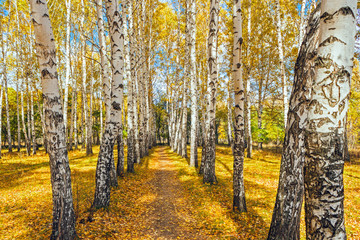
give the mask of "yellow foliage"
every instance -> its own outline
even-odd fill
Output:
[[[193,168],[189,168],[186,160],[178,156],[166,147],[152,149],[150,157],[143,158],[142,164],[135,167],[136,174],[125,174],[124,178],[119,179],[119,187],[112,190],[110,207],[94,213],[92,222],[87,221],[88,211],[93,199],[95,186],[95,171],[99,147],[94,148],[95,155],[87,157],[84,151],[73,151],[69,153],[72,176],[74,205],[77,218],[76,225],[77,232],[80,239],[153,239],[156,235],[173,229],[157,227],[156,222],[164,216],[156,216],[154,204],[160,204],[167,199],[159,198],[159,190],[154,183],[157,174],[162,171],[169,174],[167,180],[171,186],[176,186],[174,193],[174,218],[178,220],[178,239],[189,239],[187,233],[195,234],[201,239],[266,239],[275,201],[280,163],[280,154],[269,151],[255,151],[253,159],[245,159],[245,184],[248,212],[240,214],[232,213],[232,168],[233,160],[230,148],[217,146],[216,172],[219,184],[211,186],[202,184],[202,179]],[[1,239],[48,239],[51,233],[52,207],[50,176],[48,157],[43,151],[39,151],[37,155],[28,157],[23,150],[21,153],[3,153],[0,165],[0,233]],[[360,173],[358,169],[359,159],[351,164],[346,164],[344,173],[346,226],[349,239],[359,239],[360,231],[358,227],[360,223]],[[301,237],[305,239],[304,219],[302,219],[301,228]],[[165,164],[161,165],[158,159],[165,159]]]

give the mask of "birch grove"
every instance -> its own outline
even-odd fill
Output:
[[[217,238],[254,239],[324,239],[355,239],[359,234],[356,224],[358,194],[353,186],[359,182],[356,167],[359,163],[360,127],[360,18],[359,2],[353,0],[292,1],[276,0],[234,0],[230,1],[180,0],[172,1],[150,0],[64,0],[0,0],[0,174],[4,213],[0,229],[15,229],[14,224],[30,222],[29,226],[15,235],[5,230],[2,238],[43,238],[46,233],[50,239],[70,239],[100,237],[126,239],[130,237],[205,239]],[[29,221],[24,221],[22,216],[26,211]],[[182,225],[183,219],[191,219],[190,223]],[[144,233],[139,226],[150,226]],[[176,217],[176,211],[181,211],[181,218]],[[26,206],[19,205],[26,198]]]

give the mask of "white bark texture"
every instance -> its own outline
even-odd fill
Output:
[[[22,87],[20,95],[21,109],[21,116],[22,124],[25,140],[25,145],[28,157],[30,154],[31,145],[30,147],[29,135],[28,137],[26,127],[25,121],[24,106],[24,99],[23,95],[24,89],[24,81],[22,81]],[[1,100],[2,98],[2,92],[1,94]],[[1,109],[1,105],[0,107]],[[1,123],[0,125],[1,127]]]
[[[93,126],[93,95],[94,75],[94,65],[92,60],[91,65],[91,77],[89,87],[89,99],[88,118],[86,119],[87,125],[87,140],[86,151],[86,155],[90,155],[93,154],[92,147],[93,138],[92,140],[93,134],[92,128]],[[94,59],[93,52],[93,48],[92,51],[91,58]]]
[[[196,0],[189,0],[188,14],[189,22],[189,46],[188,44],[190,57],[189,58],[190,61],[189,66],[190,81],[191,107],[191,123],[190,146],[190,166],[198,168],[197,138],[198,114],[197,104],[198,105],[197,99],[198,97],[197,85],[196,72],[196,50],[195,46],[196,36]]]
[[[31,87],[30,95],[30,99],[31,117],[31,126],[32,140],[32,144],[33,150],[32,152],[34,156],[36,153],[37,147],[36,140],[35,123],[34,105],[33,88]],[[65,136],[65,142],[66,140],[66,134]],[[30,84],[33,85],[33,83]]]
[[[183,86],[182,84],[183,89],[182,94],[183,94],[182,107],[181,138],[181,142],[179,148],[180,154],[183,158],[187,158],[187,109],[188,97],[187,92],[188,88],[189,72],[190,68],[189,65],[190,61],[190,56],[189,47],[188,49],[190,39],[189,32],[190,25],[189,20],[189,16],[190,15],[186,14],[185,38],[185,58],[184,63]],[[186,1],[186,12],[189,12],[189,1]]]
[[[11,128],[10,122],[9,105],[8,88],[8,79],[5,73],[4,78],[4,82],[5,94],[6,118],[7,128],[6,126],[7,131],[7,135],[8,147],[9,152],[12,152],[12,145]],[[4,68],[4,72],[8,70],[6,68],[5,66]],[[6,58],[6,53],[5,56]],[[6,62],[5,65],[6,66]]]
[[[304,36],[306,23],[305,18],[305,12],[307,0],[302,0],[300,16],[300,21],[299,38],[299,44],[298,51],[300,51],[300,50]]]
[[[318,54],[315,60],[315,78],[312,86],[308,117],[309,123],[306,130],[305,144],[306,148],[305,168],[305,212],[307,239],[346,239],[344,219],[344,190],[343,179],[346,115],[349,107],[350,85],[353,65],[355,38],[356,15],[357,0],[322,0],[321,5],[319,42]]]
[[[283,48],[283,43],[281,29],[282,24],[281,20],[280,11],[280,5],[279,0],[276,0],[275,4],[276,4],[275,10],[276,12],[276,22],[277,34],[278,46],[280,70],[280,74],[282,83],[283,91],[283,96],[284,116],[284,125],[286,129],[288,111],[289,105],[287,87],[287,83],[285,69],[284,57]]]
[[[67,120],[68,98],[69,92],[68,94],[69,89],[69,85],[71,69],[70,62],[70,41],[71,21],[71,0],[67,0],[65,1],[66,11],[66,28],[65,49],[65,79],[64,100],[64,117],[65,131],[67,135]]]
[[[85,37],[86,32],[85,31],[84,20],[85,22],[85,7],[84,0],[81,0],[81,11],[80,28],[81,32],[80,36],[80,40],[82,48],[81,58],[82,86],[82,101],[83,107],[82,112],[83,110],[82,123],[82,148],[84,148],[89,144],[87,143],[88,137],[87,124],[88,112],[87,91],[87,86],[86,82],[87,78],[86,55],[86,51],[87,45]]]
[[[216,97],[218,81],[218,68],[217,51],[218,29],[219,7],[219,0],[211,0],[210,5],[210,21],[209,25],[208,48],[208,67],[210,78],[209,76],[208,89],[209,94],[208,105],[207,110],[209,127],[208,128],[207,137],[206,158],[204,170],[204,183],[208,183],[212,184],[217,182],[215,174],[215,135],[216,101]]]
[[[139,41],[139,50],[140,48],[139,55],[140,55],[139,64],[140,64],[138,72],[138,86],[139,92],[138,96],[139,106],[139,148],[140,158],[143,158],[145,155],[145,103],[145,78],[146,68],[145,41]],[[141,0],[141,13],[139,13],[138,21],[139,31],[139,37],[145,37],[145,0]]]
[[[247,144],[247,157],[250,158],[252,157],[252,141],[251,120],[251,100],[250,96],[251,88],[251,80],[250,82],[251,76],[250,55],[251,30],[251,12],[252,2],[251,0],[249,1],[248,12],[248,21],[247,30],[248,32],[246,56],[248,58],[247,75],[247,79],[245,88],[247,89],[245,90],[246,96],[246,118],[245,116],[246,122],[245,124],[246,128],[246,132],[247,140],[246,138]]]
[[[97,12],[97,17],[98,33],[100,48],[100,58],[101,68],[102,84],[104,96],[105,112],[105,122],[109,121],[110,115],[110,82],[108,63],[106,55],[106,43],[104,29],[104,24],[102,6],[102,0],[97,0],[96,8]]]
[[[133,0],[126,0],[126,9],[128,9],[128,17],[129,27],[128,29],[129,45],[126,49],[126,53],[125,53],[128,78],[128,104],[127,108],[128,112],[127,117],[128,115],[128,130],[127,145],[128,149],[127,160],[127,172],[134,172],[135,155],[134,142],[134,126],[133,122],[134,120],[133,115],[135,114],[133,106],[134,104],[133,93],[133,89],[134,81],[133,83],[134,75],[135,60],[134,57],[134,50],[135,46],[134,46],[133,23]]]
[[[242,19],[241,0],[234,0],[233,19],[233,29],[234,33],[233,46],[233,78],[234,84],[235,104],[234,113],[235,111],[234,132],[234,148],[233,152],[234,158],[233,169],[233,210],[237,212],[246,212],[245,190],[243,173],[244,153],[245,142],[244,113],[244,104],[245,100],[244,87],[244,83],[242,77],[242,55],[241,53],[243,40],[242,35]]]
[[[75,226],[75,218],[72,195],[71,182],[71,178],[66,143],[64,122],[58,81],[58,77],[56,69],[56,51],[53,33],[51,25],[46,1],[36,0],[30,0],[31,14],[35,32],[37,51],[40,69],[43,95],[45,112],[45,128],[48,145],[48,151],[50,159],[51,178],[53,198],[53,227],[51,239],[74,239],[76,235]]]
[[[17,125],[17,151],[20,152],[21,146],[21,126],[20,121],[19,96],[19,92],[20,72],[20,64],[22,61],[22,56],[21,52],[19,55],[19,51],[16,51],[16,78],[16,95]],[[14,3],[16,15],[16,25],[17,29],[16,30],[15,43],[16,49],[21,49],[21,45],[19,43],[20,30],[19,23],[20,22],[19,17],[19,13],[17,5],[17,0],[15,0]]]
[[[124,62],[123,58],[124,44],[124,36],[122,27],[122,19],[119,2],[116,0],[106,0],[106,12],[109,23],[110,29],[109,33],[111,41],[111,57],[113,77],[111,91],[111,113],[110,117],[106,123],[99,154],[96,172],[96,185],[94,201],[92,207],[96,208],[100,208],[109,206],[110,198],[110,181],[111,161],[113,161],[113,154],[114,142],[118,134],[121,130],[121,115],[122,111],[121,110],[123,98],[123,84]]]
[[[295,79],[290,101],[290,106],[288,116],[288,121],[285,136],[281,164],[279,182],[276,201],[272,218],[268,239],[277,240],[283,240],[292,239],[296,240],[300,239],[300,219],[302,203],[304,191],[304,177],[303,170],[305,155],[305,130],[308,123],[307,118],[310,96],[310,91],[313,78],[314,58],[315,60],[318,44],[319,36],[319,30],[320,8],[318,8],[310,15],[304,40],[299,53],[295,67]]]

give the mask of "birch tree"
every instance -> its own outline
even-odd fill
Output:
[[[251,85],[250,78],[251,80],[251,76],[250,55],[250,50],[251,30],[251,12],[252,2],[251,0],[249,1],[248,12],[248,17],[247,19],[248,23],[247,28],[248,36],[247,40],[246,57],[248,58],[247,75],[246,87],[245,91],[246,95],[246,102],[245,107],[246,105],[246,110],[245,115],[246,113],[245,120],[246,132],[245,136],[247,136],[247,157],[250,158],[252,157],[252,141],[251,120],[251,101],[250,97]]]
[[[101,74],[102,80],[102,84],[104,96],[105,112],[105,122],[108,122],[110,118],[110,85],[110,81],[108,65],[106,55],[106,43],[104,29],[104,24],[102,8],[102,0],[97,0],[96,3],[97,18],[98,34],[100,49],[99,48],[100,56]],[[102,113],[102,106],[100,107],[101,111]],[[101,124],[102,126],[102,122],[101,120]]]
[[[301,47],[301,46],[304,36],[305,28],[306,24],[305,19],[305,12],[307,0],[302,0],[301,6],[300,17],[300,21],[299,38],[299,52]]]
[[[304,179],[305,185],[305,212],[307,239],[346,239],[344,216],[344,192],[343,177],[344,159],[346,114],[349,107],[350,83],[352,73],[355,41],[356,12],[357,0],[323,0],[321,3],[319,43],[318,54],[315,60],[315,76],[311,92],[308,117],[309,123],[306,129],[306,144],[305,175]]]
[[[45,131],[48,144],[48,152],[50,160],[51,178],[53,198],[53,219],[51,239],[73,239],[76,237],[75,224],[75,217],[73,205],[71,182],[71,178],[67,150],[63,115],[56,66],[56,51],[53,33],[46,1],[36,0],[30,0],[30,5],[35,35],[39,64],[40,68],[45,114]]]
[[[128,10],[128,15],[129,29],[128,27],[129,46],[127,46],[125,54],[127,63],[128,83],[128,98],[127,100],[128,104],[127,108],[128,112],[128,130],[127,145],[128,149],[127,160],[127,172],[134,172],[135,155],[134,138],[134,129],[133,122],[134,120],[133,115],[135,115],[133,105],[134,105],[133,92],[134,91],[133,86],[133,80],[135,75],[134,72],[135,63],[134,54],[134,46],[133,23],[133,0],[127,0],[125,8]]]
[[[7,54],[8,37],[9,39],[8,35],[7,38],[5,40],[3,39],[3,45],[2,49],[3,61],[4,61],[3,66],[3,74],[4,88],[5,102],[6,120],[7,128],[6,126],[7,132],[7,136],[8,148],[9,152],[12,152],[12,140],[11,136],[10,119],[9,108],[8,89],[8,84],[7,65],[7,60],[6,62]],[[7,27],[7,32],[9,33],[10,18],[9,16],[9,21]],[[9,12],[11,12],[11,4],[9,4]],[[2,37],[3,38],[3,34]]]
[[[276,0],[275,3],[276,23],[277,36],[280,67],[280,74],[282,82],[283,91],[283,95],[284,115],[284,124],[286,128],[287,120],[287,116],[289,105],[288,100],[287,83],[285,71],[284,55],[283,48],[283,44],[282,35],[281,31],[282,25],[280,14],[280,5],[279,0]]]
[[[20,115],[19,96],[19,92],[20,72],[20,62],[22,62],[22,60],[20,56],[19,55],[19,51],[17,50],[16,53],[16,98],[17,126],[17,151],[20,152],[21,146],[21,132]],[[21,49],[21,46],[19,42],[20,31],[19,22],[20,22],[18,9],[17,4],[18,6],[17,0],[14,1],[14,2],[16,18],[16,28],[15,41],[15,45],[16,49],[20,49]]]
[[[318,44],[320,9],[319,7],[310,15],[307,27],[307,31],[297,59],[295,67],[295,80],[290,100],[290,104],[288,116],[288,122],[285,134],[281,164],[279,182],[275,206],[274,209],[268,239],[278,240],[293,239],[300,239],[300,220],[302,203],[304,191],[304,175],[303,171],[305,155],[305,130],[308,123],[307,117],[307,113],[309,105],[310,90],[313,77],[312,73],[313,69],[314,58],[316,55]]]
[[[242,19],[241,0],[234,0],[233,19],[233,29],[234,33],[233,46],[233,77],[234,83],[235,103],[234,142],[234,148],[233,152],[234,158],[233,170],[234,168],[233,179],[233,207],[234,211],[245,212],[248,210],[246,208],[245,193],[243,171],[245,134],[244,123],[244,103],[245,99],[244,90],[244,83],[242,77],[242,57],[241,53],[243,40],[242,35]]]
[[[190,139],[191,137],[190,144],[191,144],[190,149],[190,167],[198,167],[197,139],[198,114],[197,105],[198,105],[197,98],[198,94],[197,90],[196,67],[196,54],[195,50],[196,25],[195,21],[196,17],[196,4],[195,0],[188,0],[189,7],[188,7],[189,29],[189,52],[190,56],[189,58],[190,62],[189,67],[190,80],[191,98],[191,134]]]
[[[189,47],[190,35],[189,37],[190,31],[189,32],[190,24],[190,17],[188,13],[190,10],[190,2],[186,0],[186,12],[187,12],[186,16],[185,37],[185,44],[186,46],[185,50],[184,71],[184,76],[182,88],[182,99],[182,104],[181,131],[181,140],[179,148],[180,152],[180,154],[183,158],[187,158],[187,109],[188,97],[187,93],[188,85],[189,74],[190,74],[189,70],[190,56]]]
[[[105,130],[103,134],[102,145],[101,143],[96,172],[96,184],[94,201],[92,207],[95,208],[101,208],[109,206],[110,200],[110,178],[111,162],[113,159],[113,154],[114,142],[118,134],[121,130],[121,121],[122,119],[121,112],[123,92],[123,74],[124,62],[123,58],[124,42],[124,36],[121,22],[122,20],[119,3],[117,0],[105,0],[107,18],[109,22],[110,30],[109,32],[111,41],[111,58],[113,75],[111,89],[111,110],[110,117],[106,123]]]
[[[209,125],[207,134],[207,138],[206,157],[204,169],[204,183],[210,183],[212,184],[217,182],[215,174],[215,130],[216,100],[216,96],[218,81],[218,74],[217,51],[218,27],[219,4],[219,0],[211,0],[210,5],[210,21],[209,25],[208,48],[208,68],[209,72],[208,91],[209,93],[208,98],[207,109],[208,123]]]
[[[87,45],[85,37],[85,28],[84,24],[85,18],[85,7],[84,0],[81,0],[81,13],[80,26],[81,32],[80,37],[81,47],[82,51],[81,56],[82,88],[82,106],[83,104],[82,113],[82,148],[84,148],[89,144],[87,143],[88,137],[87,124],[88,112],[87,91],[87,86],[86,82],[87,78],[86,57]],[[88,155],[88,150],[87,153]]]
[[[64,117],[65,131],[67,135],[67,113],[68,105],[69,85],[71,69],[70,62],[70,42],[71,22],[71,0],[67,0],[65,1],[66,11],[66,27],[65,48],[65,79],[64,100]]]

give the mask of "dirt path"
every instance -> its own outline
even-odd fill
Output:
[[[145,216],[150,227],[147,233],[152,239],[208,239],[201,235],[193,226],[193,220],[191,217],[191,212],[187,207],[187,202],[182,193],[183,189],[179,181],[176,176],[176,170],[172,163],[167,156],[165,151],[167,147],[158,147],[155,151],[159,157],[151,159],[151,164],[155,171],[155,176],[152,180],[151,183],[156,195],[156,200],[148,205],[150,210]]]

